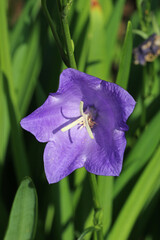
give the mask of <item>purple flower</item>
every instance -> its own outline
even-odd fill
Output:
[[[49,183],[54,183],[59,181],[78,168],[85,167],[87,171],[98,175],[113,176],[118,176],[121,172],[123,160],[123,156],[126,145],[125,133],[128,129],[126,121],[132,112],[135,106],[135,101],[129,93],[114,83],[107,82],[73,69],[67,69],[61,74],[59,88],[57,92],[49,95],[44,104],[28,116],[21,120],[21,127],[32,133],[39,142],[48,142],[44,151],[44,166],[47,179]]]
[[[134,63],[136,64],[145,65],[147,61],[148,62],[151,62],[155,60],[160,54],[160,36],[156,35],[157,34],[152,34],[150,37],[137,47],[133,50],[134,57],[135,59]]]

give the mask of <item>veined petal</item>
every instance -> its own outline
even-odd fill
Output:
[[[97,175],[112,176],[118,176],[120,173],[122,168],[124,151],[126,146],[125,132],[118,130],[113,130],[113,132],[105,131],[105,129],[101,129],[97,127],[95,133],[96,138],[94,142],[90,143],[85,150],[86,151],[86,155],[88,156],[84,166],[85,166],[86,170]]]
[[[67,89],[72,86],[77,87],[78,87],[81,92],[82,96],[82,100],[84,103],[84,107],[89,106],[94,106],[97,110],[98,111],[105,108],[105,111],[110,109],[110,115],[112,112],[114,120],[115,121],[117,125],[116,127],[121,129],[132,112],[134,108],[136,103],[132,96],[125,90],[116,84],[104,81],[95,77],[89,75],[81,72],[74,69],[65,69],[61,75],[60,80],[59,92],[61,92],[65,89]],[[127,129],[126,126],[125,129]]]
[[[97,93],[95,99],[92,93],[88,94],[86,98],[87,104],[90,104],[91,100],[96,110],[97,108],[96,126],[94,126],[93,131],[96,140],[92,142],[90,141],[85,150],[85,153],[87,157],[87,161],[85,163],[85,167],[88,171],[98,175],[103,175],[110,176],[108,175],[117,176],[120,174],[122,167],[123,160],[123,156],[126,145],[125,133],[123,132],[128,130],[128,125],[127,127],[126,121],[128,117],[134,109],[135,103],[134,99],[129,95],[129,93],[115,84],[102,81],[101,87]]]
[[[85,140],[88,136],[87,132],[85,128],[80,130],[77,129],[77,125],[67,132],[58,132],[55,137],[55,140],[51,142],[47,143],[47,144],[44,151],[44,162],[45,172],[47,179],[49,183],[54,183],[59,181],[63,178],[67,176],[75,170],[75,169],[83,167],[87,157],[82,155],[83,151],[83,149],[86,143]]]
[[[53,94],[48,97],[44,104],[29,115],[21,120],[20,124],[21,124],[22,128],[30,132],[35,136],[37,140],[41,142],[45,142],[54,140],[55,135],[61,128],[73,121],[73,119],[74,119],[80,115],[79,106],[79,101],[80,95],[76,94],[77,92],[75,93],[73,89],[71,92],[69,91],[63,95],[59,94]]]
[[[95,90],[96,90],[100,83],[101,83],[101,79],[99,79],[95,77],[84,73],[74,69],[70,68],[68,68],[63,71],[60,76],[60,81],[58,91],[59,93],[63,93],[73,87],[73,88],[77,88],[81,90],[81,89],[86,88],[91,88]]]
[[[108,100],[111,107],[112,108],[113,106],[113,111],[115,111],[115,113],[122,113],[114,116],[117,117],[121,117],[121,121],[126,122],[126,121],[130,115],[132,113],[136,103],[132,96],[124,89],[119,86],[116,84],[108,82],[104,82],[104,80],[101,84],[103,87],[104,95],[106,96],[106,100]]]

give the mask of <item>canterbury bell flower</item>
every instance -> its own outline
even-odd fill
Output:
[[[107,82],[74,69],[66,69],[61,73],[59,87],[57,93],[51,93],[42,106],[26,117],[21,120],[21,127],[32,133],[39,142],[47,142],[44,152],[44,166],[47,179],[49,183],[55,183],[67,176],[76,169],[85,167],[87,171],[97,175],[113,176],[117,176],[121,173],[124,152],[126,145],[125,133],[128,129],[126,122],[135,107],[135,101],[129,93],[114,83]]]

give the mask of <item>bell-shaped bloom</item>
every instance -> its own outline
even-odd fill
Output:
[[[156,35],[157,34],[152,34],[152,35],[137,47],[133,50],[134,57],[135,59],[134,63],[136,64],[145,65],[147,61],[148,62],[153,62],[160,54],[160,36]]]
[[[121,173],[124,152],[126,145],[125,133],[128,129],[126,121],[132,112],[135,106],[135,101],[129,93],[114,83],[107,82],[74,69],[66,69],[61,73],[59,87],[57,92],[49,95],[44,104],[28,116],[21,120],[21,127],[32,133],[39,142],[47,142],[44,152],[44,166],[47,179],[49,183],[54,183],[59,181],[78,168],[85,167],[87,171],[97,175],[113,176],[117,176]]]

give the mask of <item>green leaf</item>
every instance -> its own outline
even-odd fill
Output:
[[[160,171],[159,156],[160,158],[160,148],[159,146],[156,152],[142,174],[124,205],[108,237],[108,240],[113,240],[117,239],[120,240],[124,240],[128,239],[130,233],[133,227],[136,220],[152,192],[157,181],[159,181]]]
[[[160,132],[160,112],[158,112],[144,131],[134,147],[130,152],[126,160],[123,168],[122,173],[118,179],[116,180],[114,188],[114,196],[115,198],[122,189],[135,174],[142,168],[152,155],[154,152],[160,140],[160,136],[156,133]]]
[[[99,0],[100,4],[101,4],[104,15],[105,21],[106,24],[111,15],[113,10],[113,0],[106,0],[108,1],[104,0]]]
[[[29,175],[29,169],[26,158],[27,159],[24,146],[19,123],[21,116],[20,112],[24,114],[29,103],[34,90],[41,65],[41,54],[39,50],[39,40],[40,28],[37,22],[32,26],[32,22],[37,15],[39,7],[38,1],[34,2],[35,1],[31,0],[25,5],[24,9],[16,26],[12,32],[10,40],[11,40],[11,51],[14,52],[12,61],[11,59],[10,52],[9,36],[7,25],[5,1],[0,1],[0,18],[3,26],[0,30],[0,102],[2,103],[2,107],[0,111],[2,111],[0,122],[0,135],[4,142],[0,146],[0,161],[2,165],[4,160],[8,139],[10,127],[10,121],[12,125],[11,131],[12,143],[12,148],[14,155],[14,166],[16,170],[17,178],[19,182],[24,176]],[[22,36],[26,36],[26,32],[28,32],[28,37],[23,39]],[[20,151],[16,150],[19,149]]]
[[[77,207],[78,203],[80,199],[81,194],[82,194],[84,182],[87,172],[85,168],[79,168],[81,169],[77,169],[74,173],[74,185],[75,189],[73,197],[73,203],[74,211]]]
[[[94,213],[93,209],[92,209],[87,218],[85,221],[83,227],[84,225],[84,229],[88,229],[89,227],[93,225]],[[88,232],[86,236],[85,235],[85,240],[90,240],[91,238],[92,232]]]
[[[49,204],[47,208],[47,210],[45,222],[45,228],[44,226],[45,230],[46,235],[49,235],[51,232],[53,222],[55,211],[54,205],[53,204]]]
[[[76,4],[74,12],[75,10],[77,19],[76,23],[76,27],[74,29],[73,35],[73,39],[75,43],[76,46],[78,39],[79,38],[80,38],[83,33],[84,27],[86,27],[89,15],[90,3],[91,2],[84,0],[80,0],[82,1],[73,1],[73,4]],[[75,19],[72,20],[75,21]]]
[[[9,112],[10,123],[12,127],[11,128],[11,137],[12,149],[14,161],[14,166],[16,174],[17,180],[19,183],[26,175],[30,175],[29,164],[28,166],[27,156],[25,148],[24,139],[23,140],[22,130],[19,123],[20,119],[18,118],[16,114],[17,112],[12,100],[7,79],[6,80],[5,75],[3,80],[4,84],[4,88],[7,99],[8,108]]]
[[[130,21],[128,23],[127,30],[124,43],[122,52],[122,56],[121,60],[118,74],[116,83],[120,86],[124,88],[125,89],[127,89],[128,81],[129,77],[130,67],[132,56],[132,25]]]
[[[10,34],[11,52],[14,53],[17,47],[23,43],[26,42],[27,38],[30,36],[30,32],[34,23],[35,25],[35,20],[38,14],[40,8],[40,4],[39,0],[29,0],[27,1],[26,1],[25,5],[17,22],[15,26]]]
[[[89,233],[94,233],[92,232],[97,231],[99,230],[94,227],[94,226],[90,226],[92,227],[89,227],[83,231],[83,232],[77,240],[84,240],[84,237]]]
[[[4,114],[8,114],[9,112],[9,116],[4,115],[4,120],[5,119],[9,119],[12,126],[11,130],[12,146],[13,153],[14,157],[14,165],[16,170],[17,180],[20,181],[24,176],[29,175],[29,168],[28,166],[26,154],[19,124],[20,118],[20,113],[18,105],[17,97],[15,92],[13,80],[11,60],[10,51],[9,36],[7,22],[6,10],[5,1],[3,0],[1,1],[0,2],[0,23],[1,21],[3,26],[4,27],[0,28],[0,73],[2,88],[5,93],[5,97],[4,95],[1,96],[5,98],[1,100],[8,108],[8,112],[6,110]],[[6,136],[5,141],[6,144],[7,142],[8,134],[8,130],[9,129],[5,128],[6,132],[4,132],[4,136]],[[2,151],[6,150],[4,145]],[[5,154],[2,152],[2,156]],[[7,105],[6,105],[6,101],[7,101]],[[8,126],[7,123],[6,126]]]
[[[106,60],[107,56],[104,50],[106,45],[106,43],[104,37],[105,32],[104,19],[102,9],[100,5],[95,5],[97,6],[92,5],[94,6],[91,6],[90,21],[90,25],[89,36],[90,44],[88,52],[88,57],[86,71],[89,74],[93,75],[102,79],[105,79],[106,77]]]
[[[1,141],[0,148],[0,164],[3,166],[4,159],[5,155],[6,147],[8,139],[9,129],[8,131],[9,126],[8,115],[8,111],[7,107],[6,98],[3,85],[3,74],[9,78],[12,76],[10,58],[10,53],[8,39],[8,33],[6,15],[6,5],[7,1],[1,0],[0,3],[0,20],[1,24],[0,31],[0,105],[1,103],[0,112],[0,139],[4,139]]]
[[[98,176],[98,180],[99,196],[101,206],[103,210],[103,217],[102,221],[103,225],[103,229],[104,237],[107,232],[110,226],[112,219],[112,212],[113,194],[113,177],[109,176]]]
[[[64,178],[64,179],[60,181],[60,215],[62,230],[61,234],[61,238],[62,240],[66,240],[70,239],[70,240],[74,239],[74,233],[73,235],[74,230],[73,219],[72,221],[73,213],[73,208],[71,196],[69,186],[69,180],[68,178]]]
[[[0,61],[1,71],[5,74],[7,78],[11,79],[12,77],[11,59],[10,52],[9,43],[8,28],[7,24],[6,7],[6,1],[2,0],[1,2],[0,0],[0,20],[1,24],[0,33]]]
[[[8,140],[9,130],[8,112],[7,104],[6,99],[6,98],[3,85],[3,77],[1,69],[0,70],[0,104],[1,102],[0,111],[0,139],[3,139],[3,141],[1,141],[0,148],[0,165],[3,166],[4,158],[5,158],[6,148]],[[1,174],[2,168],[0,168],[0,176],[1,178]]]
[[[28,38],[25,43],[23,43],[17,47],[16,51],[13,58],[13,74],[15,81],[15,88],[17,92],[17,96],[21,113],[22,113],[23,115],[31,100],[33,92],[37,83],[40,70],[41,66],[41,56],[39,39],[40,33],[40,27],[39,22],[36,22]]]
[[[7,230],[4,240],[29,240],[34,239],[37,223],[37,217],[38,213],[37,206],[38,204],[36,190],[32,181],[29,177],[26,177],[21,183],[16,194],[12,207],[10,216],[9,221],[8,229]]]
[[[113,10],[113,13],[111,14],[111,18],[108,20],[105,32],[105,36],[103,36],[105,39],[105,46],[107,46],[103,49],[107,57],[106,60],[106,76],[108,77],[110,69],[112,62],[114,51],[116,40],[118,32],[120,21],[122,14],[124,4],[125,0],[117,0]]]
[[[87,33],[85,36],[85,37],[82,49],[81,48],[81,52],[78,64],[78,70],[83,72],[85,71],[86,63],[87,65],[88,52],[90,44],[90,39]]]

